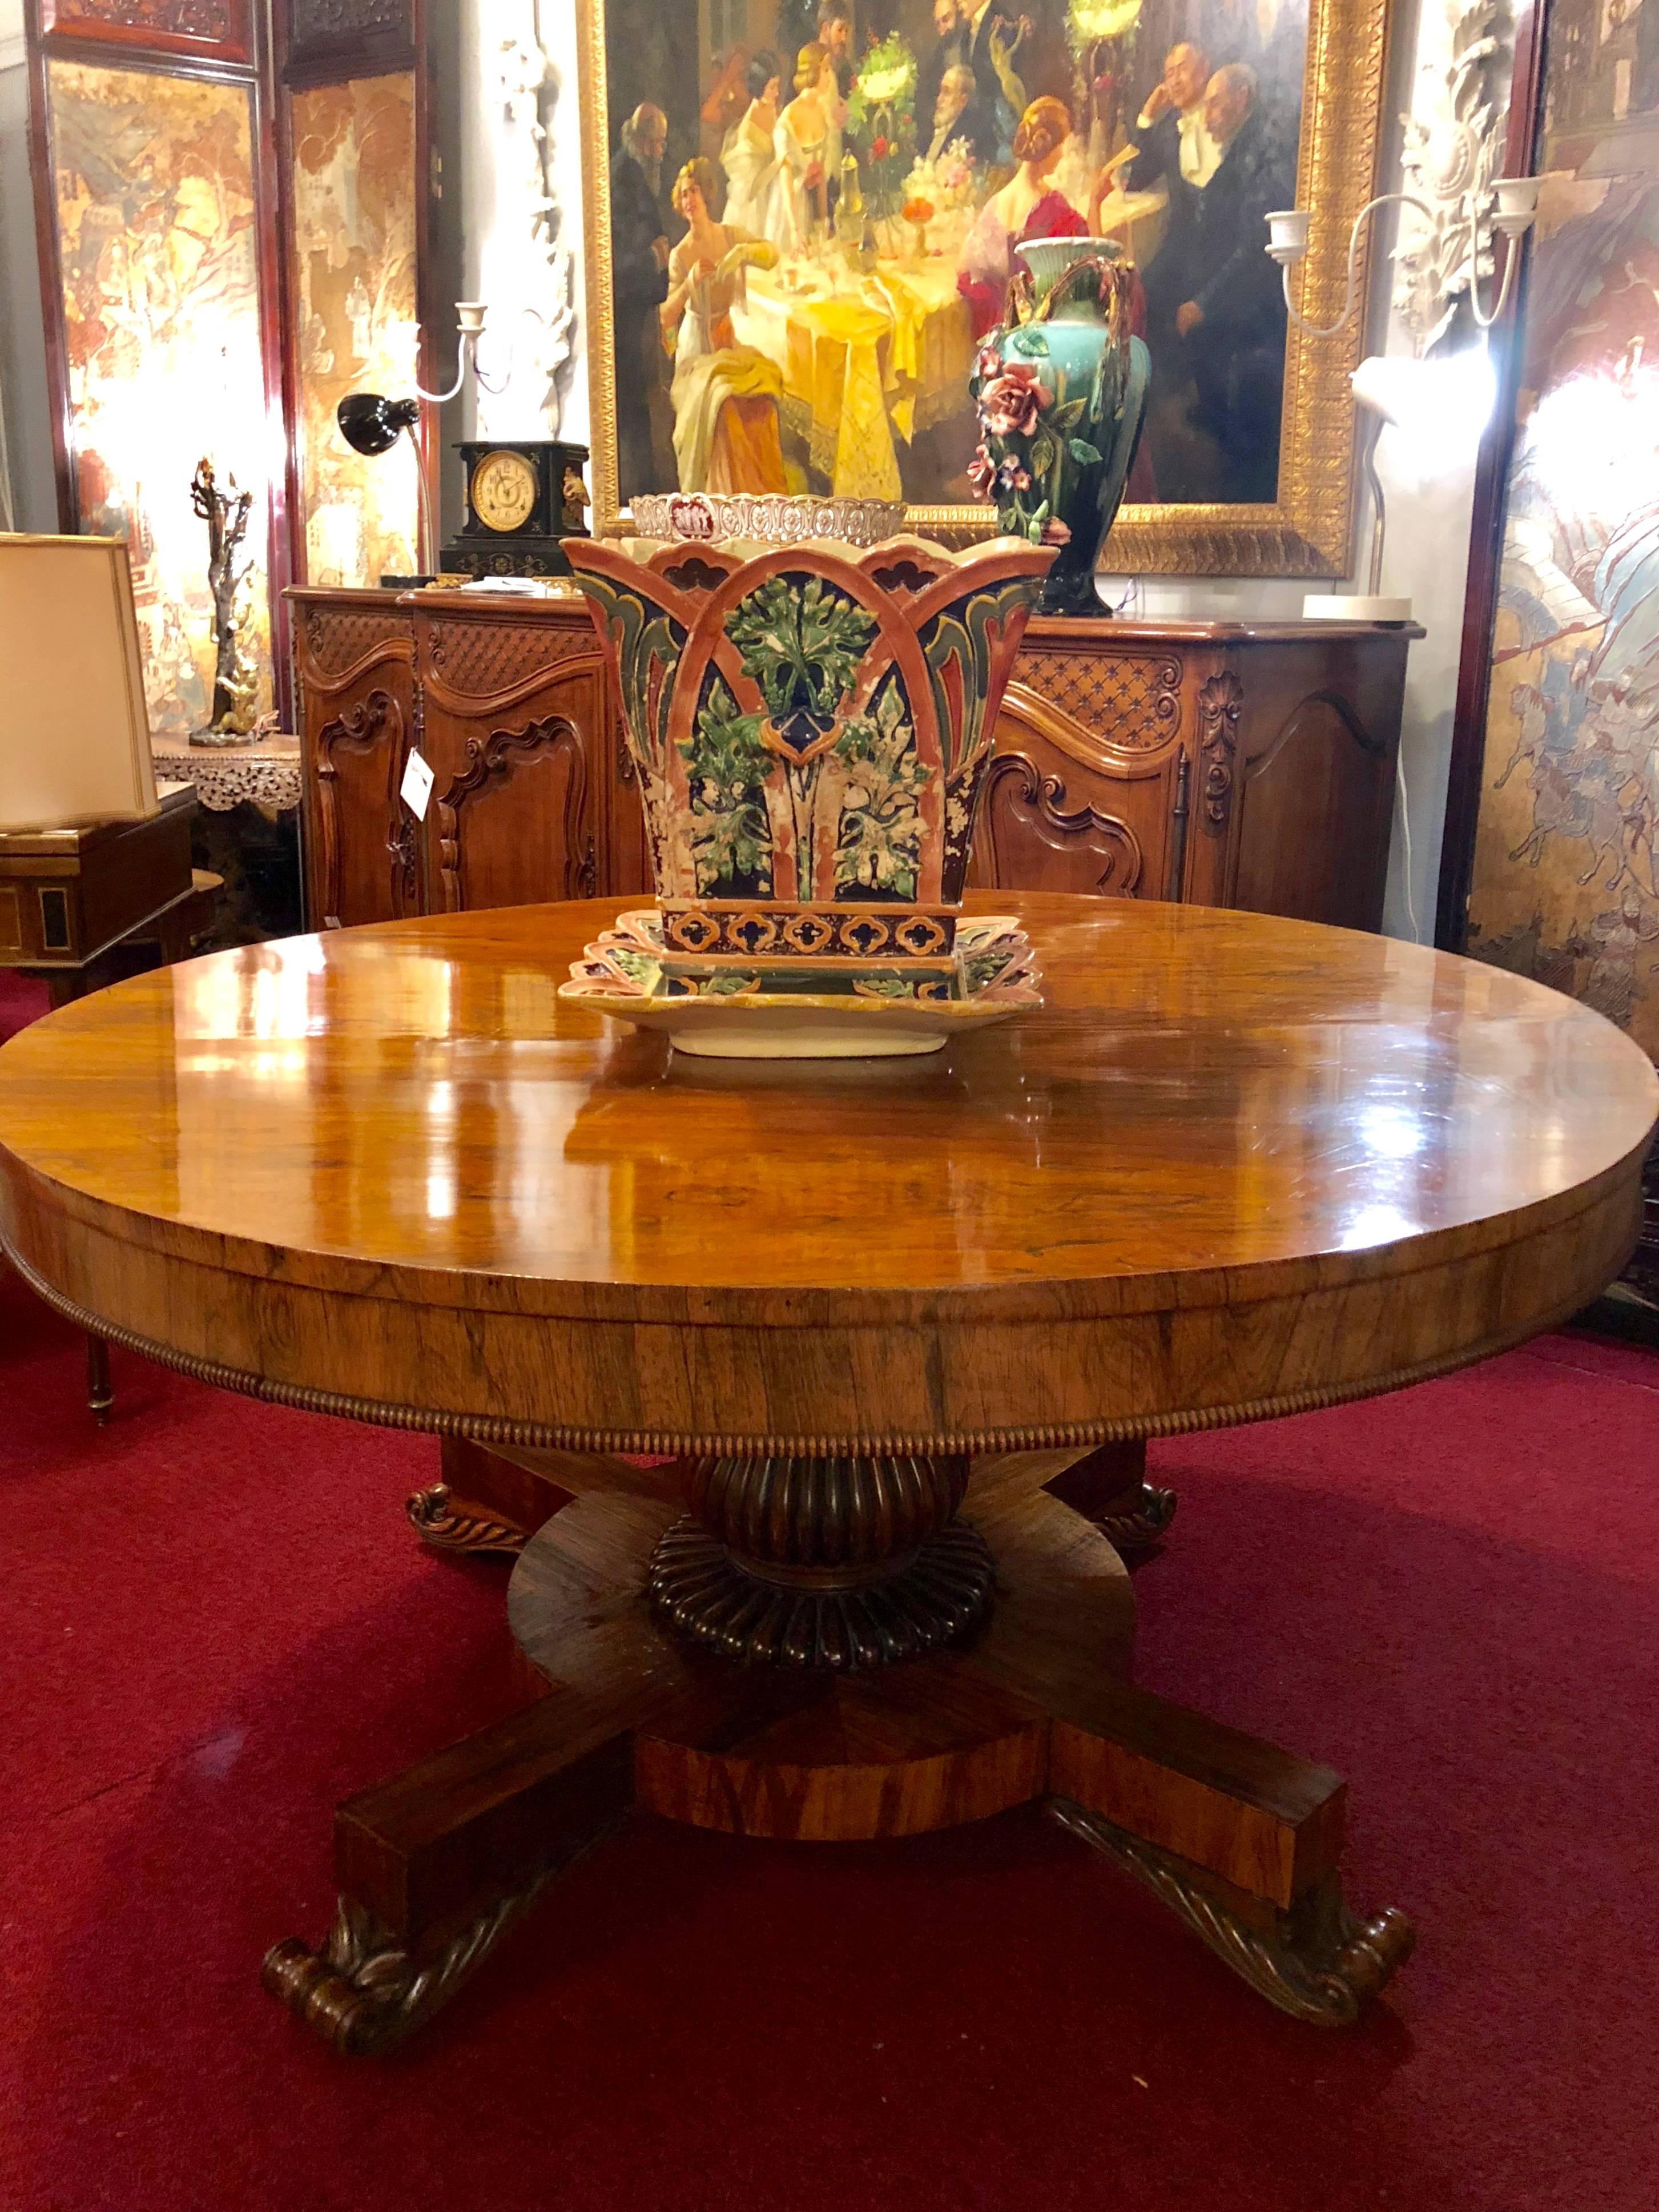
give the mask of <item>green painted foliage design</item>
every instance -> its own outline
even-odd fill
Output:
[[[821,578],[781,575],[768,580],[738,602],[726,619],[726,635],[738,652],[744,672],[759,690],[775,725],[793,713],[804,712],[828,725],[878,629],[875,620],[858,605]]]
[[[654,605],[597,573],[584,572],[584,594],[601,606],[617,649],[618,680],[631,743],[659,777],[662,775],[672,694],[672,676],[685,641],[685,631]],[[653,673],[660,669],[662,677],[653,716],[651,698]]]
[[[868,714],[849,720],[834,749],[848,769],[834,866],[837,894],[864,891],[912,902],[917,895],[922,826],[918,801],[927,783],[927,771],[917,753],[908,702],[897,677],[890,672],[879,688]]]
[[[770,892],[772,886],[770,829],[763,797],[769,757],[760,739],[761,716],[743,714],[727,684],[712,670],[690,738],[679,747],[687,765],[692,824],[691,842],[699,894]]]
[[[986,743],[985,709],[990,682],[992,644],[988,632],[993,622],[1002,629],[1021,606],[1031,605],[1041,587],[1042,579],[1015,578],[981,591],[940,615],[922,642],[933,683],[942,750],[948,775],[954,779]],[[963,704],[959,722],[955,716],[943,677],[952,659],[958,662]]]

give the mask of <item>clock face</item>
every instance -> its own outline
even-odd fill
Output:
[[[523,455],[509,450],[498,450],[484,455],[473,471],[470,493],[471,507],[478,520],[492,530],[507,533],[521,528],[535,510],[539,488],[535,469]]]

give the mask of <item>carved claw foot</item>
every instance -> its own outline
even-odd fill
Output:
[[[396,2047],[437,2012],[485,1960],[507,1931],[528,1913],[553,1881],[615,1825],[611,1823],[553,1862],[537,1869],[429,1956],[416,1959],[358,1901],[342,1896],[333,1925],[319,1950],[313,1951],[299,1937],[284,1938],[266,1953],[261,1973],[262,1985],[335,2050],[347,2056],[381,2054]]]
[[[1349,2026],[1412,1954],[1415,1929],[1406,1914],[1392,1907],[1362,1923],[1345,1905],[1335,1873],[1329,1874],[1288,1912],[1265,1908],[1263,1924],[1255,1926],[1219,1899],[1188,1863],[1133,1836],[1068,1800],[1055,1799],[1048,1809],[1060,1824],[1139,1881],[1170,1907],[1239,1978],[1281,2010],[1304,2021],[1328,2026]]]
[[[453,1511],[448,1486],[440,1483],[411,1494],[405,1503],[406,1516],[423,1541],[437,1548],[468,1553],[497,1553],[517,1556],[528,1540],[526,1531],[514,1523],[486,1516]]]
[[[1177,1497],[1176,1492],[1143,1482],[1113,1502],[1112,1509],[1097,1518],[1096,1524],[1109,1542],[1117,1549],[1141,1547],[1156,1542],[1168,1531],[1176,1510]]]

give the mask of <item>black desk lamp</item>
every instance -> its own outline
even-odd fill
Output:
[[[393,400],[371,393],[351,393],[337,403],[337,419],[342,435],[353,450],[368,458],[380,457],[393,448],[401,434],[407,434],[416,450],[418,520],[421,541],[418,557],[424,574],[420,580],[427,581],[435,571],[435,556],[426,479],[417,436],[421,404],[416,398]]]

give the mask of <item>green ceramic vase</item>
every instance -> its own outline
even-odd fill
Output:
[[[1113,240],[1066,237],[1021,242],[1013,249],[1024,266],[1010,287],[1006,319],[983,343],[971,387],[980,410],[983,442],[974,475],[981,495],[995,501],[1004,532],[1060,547],[1039,602],[1043,613],[1101,616],[1104,611],[1092,585],[1098,550],[1122,501],[1145,409],[1150,367],[1146,347],[1129,330],[1131,273],[1121,247]]]

